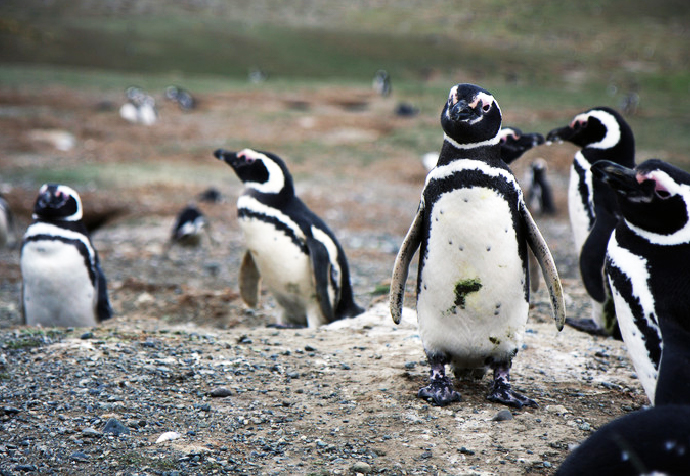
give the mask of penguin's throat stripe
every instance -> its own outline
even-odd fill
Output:
[[[72,239],[60,236],[45,234],[34,234],[25,238],[22,247],[25,247],[28,243],[32,243],[42,241],[58,241],[75,247],[82,256],[84,260],[84,264],[87,269],[91,283],[95,288],[96,284],[95,262],[92,258],[92,248],[85,243],[82,239]]]
[[[500,143],[500,131],[494,138],[484,141],[473,143],[465,144],[461,144],[451,138],[446,134],[444,134],[444,140],[456,148],[462,150],[474,149],[477,148],[496,145]]]

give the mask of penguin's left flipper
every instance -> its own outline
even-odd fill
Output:
[[[246,305],[252,308],[256,308],[258,304],[260,291],[260,273],[255,261],[250,251],[247,250],[244,254],[240,268],[239,285],[240,294]]]
[[[329,288],[332,266],[327,249],[323,242],[313,237],[308,236],[306,239],[306,244],[310,254],[316,294],[318,298],[321,311],[327,323],[333,322],[335,319],[334,311],[329,292]],[[339,292],[336,288],[336,303],[339,298]]]
[[[399,324],[401,320],[406,281],[409,270],[409,265],[415,253],[421,242],[424,211],[424,203],[420,202],[417,212],[397,255],[394,266],[390,289],[389,302],[392,317],[395,323]]]
[[[522,206],[521,211],[527,233],[527,241],[541,267],[542,271],[551,299],[551,303],[556,326],[559,331],[563,329],[565,322],[566,314],[564,294],[555,263],[548,247],[535,222],[526,206]]]
[[[95,266],[96,267],[98,290],[98,297],[96,309],[97,321],[100,322],[110,319],[112,316],[112,309],[108,299],[107,286],[105,275],[98,261]]]

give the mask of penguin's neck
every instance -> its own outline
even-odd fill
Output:
[[[488,143],[475,146],[474,145],[465,147],[445,138],[440,154],[437,166],[445,165],[459,159],[465,159],[480,160],[492,164],[501,162],[500,153],[500,147],[499,143]]]

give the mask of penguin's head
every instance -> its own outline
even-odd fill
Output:
[[[592,165],[591,170],[595,178],[605,183],[616,192],[621,212],[631,229],[654,243],[675,244],[690,243],[690,174],[659,159],[650,159],[638,165],[634,170],[609,161],[599,161]]]
[[[618,112],[608,107],[597,107],[576,115],[567,126],[551,130],[547,135],[547,141],[554,142],[567,141],[583,148],[606,149],[612,149],[619,144],[633,141],[632,131],[628,124]]]
[[[523,133],[520,129],[513,127],[504,127],[499,132],[501,156],[504,162],[509,163],[519,158],[528,150],[539,145],[543,144],[545,140],[542,134],[536,132],[532,133]]]
[[[196,206],[190,204],[182,210],[178,214],[172,235],[172,240],[183,245],[195,246],[200,243],[201,234],[207,225],[206,219]]]
[[[232,152],[219,149],[214,152],[214,156],[230,165],[246,187],[265,194],[278,194],[292,192],[292,178],[283,160],[274,154],[247,149],[237,152]]]
[[[32,219],[67,221],[76,221],[81,220],[83,216],[81,199],[78,193],[68,186],[56,184],[45,184],[40,188],[38,196],[33,209]]]
[[[446,136],[462,146],[480,143],[497,139],[497,134],[501,126],[502,118],[500,108],[494,98],[487,90],[472,84],[457,84],[451,88],[448,99],[441,114],[441,124]]]

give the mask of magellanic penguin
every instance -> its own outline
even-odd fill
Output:
[[[247,251],[242,261],[240,272],[240,294],[247,305],[254,308],[258,303],[261,278],[282,309],[277,326],[306,326],[313,328],[344,318],[352,317],[364,311],[354,301],[347,260],[343,249],[325,223],[317,216],[295,195],[292,178],[283,160],[274,154],[246,149],[239,152],[230,152],[219,149],[213,155],[232,167],[246,188],[237,201],[239,223],[244,235]]]
[[[615,191],[622,217],[608,243],[606,262],[606,272],[614,300],[621,333],[640,381],[652,403],[690,403],[690,267],[690,174],[658,159],[651,159],[631,169],[603,160],[592,165],[592,173]]]
[[[88,327],[110,318],[112,313],[108,297],[106,280],[100,265],[98,256],[82,220],[82,202],[76,191],[64,185],[46,184],[41,187],[33,209],[32,222],[25,233],[21,249],[20,263],[22,278],[22,298],[24,322],[29,325],[68,327]]]
[[[512,390],[509,381],[511,363],[520,346],[528,315],[529,303],[529,285],[527,251],[529,245],[540,262],[551,297],[557,328],[562,329],[565,317],[563,292],[551,254],[524,202],[521,189],[500,154],[501,111],[493,96],[486,90],[472,84],[458,84],[451,88],[449,97],[440,117],[445,136],[438,164],[427,176],[416,215],[397,255],[391,283],[390,304],[393,321],[400,323],[405,286],[410,262],[416,250],[420,248],[417,287],[417,308],[419,332],[431,369],[431,383],[419,390],[418,395],[441,406],[461,399],[445,372],[445,365],[450,364],[456,374],[484,372],[488,366],[495,372],[489,400],[519,407],[536,404],[533,400]]]
[[[519,158],[527,151],[536,146],[543,144],[545,140],[542,134],[536,132],[530,133],[524,133],[519,129],[515,127],[504,127],[499,131],[501,159],[507,164],[511,163]],[[427,152],[422,157],[422,163],[428,173],[437,165],[439,154],[435,152]]]
[[[202,236],[204,232],[209,233],[210,226],[207,220],[201,211],[193,204],[189,204],[178,213],[172,232],[170,242],[190,247],[195,247],[200,245]]]
[[[15,243],[15,222],[14,215],[9,204],[4,197],[0,194],[0,249],[6,246],[13,247]]]
[[[614,210],[609,205],[616,202],[612,190],[593,180],[590,169],[591,165],[600,160],[608,160],[630,168],[634,166],[635,147],[632,129],[617,111],[606,107],[597,107],[575,116],[568,126],[554,129],[547,134],[547,141],[568,141],[582,148],[575,155],[571,168],[568,195],[568,208],[575,245],[580,254],[579,263],[583,283],[592,300],[592,319],[568,320],[568,324],[577,329],[594,334],[618,335],[614,306],[603,275],[607,243],[617,221]]]
[[[527,197],[527,203],[531,210],[537,209],[539,213],[544,215],[556,213],[556,208],[554,203],[552,189],[547,176],[547,162],[542,158],[537,158],[532,163],[530,167],[530,171],[528,180],[529,186]]]

